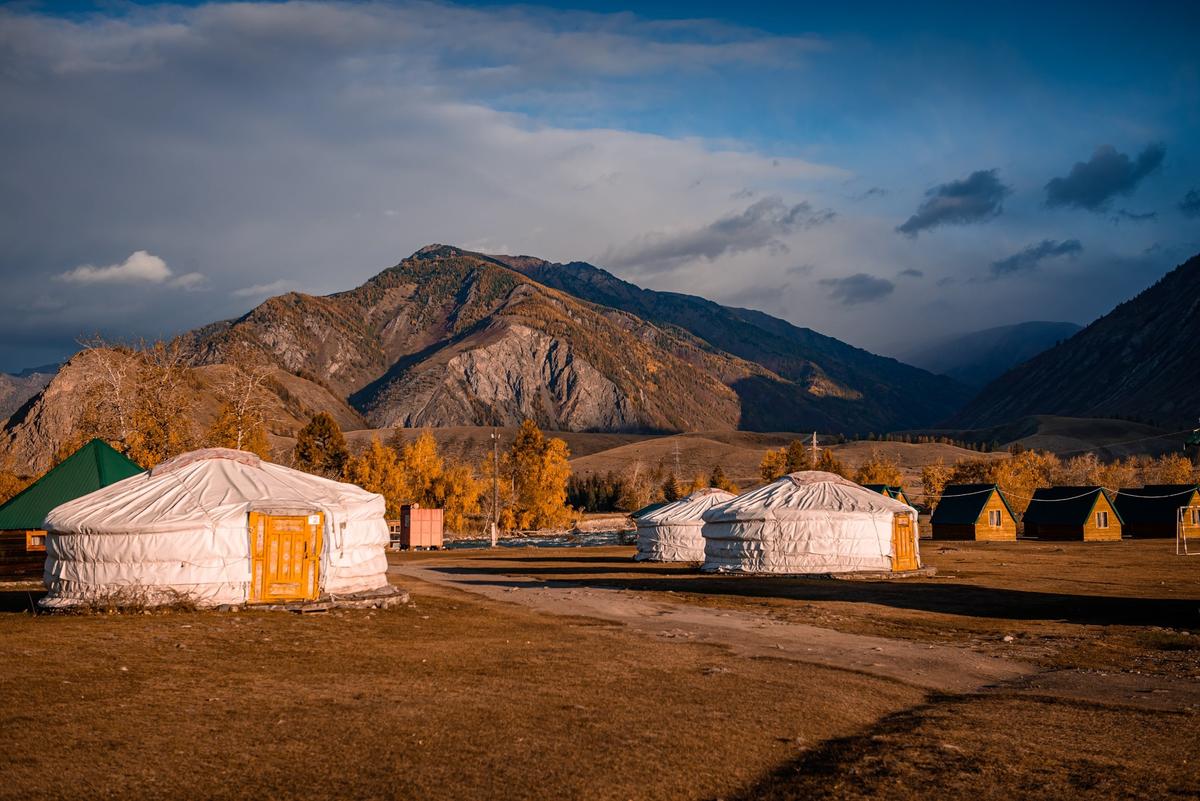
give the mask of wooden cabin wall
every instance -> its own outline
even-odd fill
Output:
[[[982,541],[1015,541],[1017,537],[1017,524],[997,492],[993,492],[976,522],[975,531],[975,539]],[[1001,514],[1001,526],[995,529],[989,525],[989,512],[998,510]]]
[[[7,531],[0,531],[0,578],[17,578],[40,577],[44,570],[45,551],[27,551],[26,546],[27,539],[25,530]]]

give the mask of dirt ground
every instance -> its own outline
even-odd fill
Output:
[[[1195,798],[1200,792],[1200,560],[1174,556],[1171,543],[1059,544],[923,544],[922,555],[939,575],[898,582],[701,576],[688,566],[634,564],[631,548],[535,549],[407,554],[394,557],[393,580],[411,591],[414,602],[404,609],[304,615],[281,613],[175,613],[94,617],[31,616],[23,591],[0,591],[0,728],[9,743],[0,758],[0,798],[930,798]]]

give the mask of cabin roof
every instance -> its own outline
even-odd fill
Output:
[[[1196,485],[1147,485],[1141,488],[1121,488],[1113,498],[1114,504],[1124,521],[1132,524],[1145,523],[1175,523],[1178,508],[1191,504],[1196,492],[1200,490]]]
[[[1086,524],[1101,495],[1111,502],[1110,498],[1103,488],[1098,486],[1059,486],[1055,487],[1036,489],[1022,521],[1027,524],[1081,526]],[[1125,522],[1114,505],[1113,509],[1118,522]]]
[[[949,484],[944,488],[943,493],[930,519],[932,525],[974,525],[993,494],[997,492],[1010,516],[1015,517],[1003,494],[995,484]]]
[[[93,439],[20,493],[0,507],[0,530],[40,529],[47,514],[56,507],[136,474],[144,472],[142,468],[100,439]]]

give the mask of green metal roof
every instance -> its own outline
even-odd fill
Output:
[[[47,514],[55,507],[131,476],[143,472],[142,468],[100,439],[93,439],[16,496],[0,507],[0,530],[40,529]]]

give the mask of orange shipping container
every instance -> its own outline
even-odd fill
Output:
[[[389,527],[392,531],[392,545],[401,549],[441,549],[443,545],[443,509],[423,509],[416,504],[401,506],[401,519],[398,526],[393,522]]]

